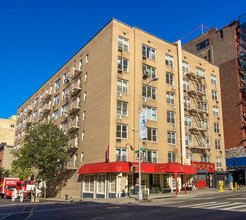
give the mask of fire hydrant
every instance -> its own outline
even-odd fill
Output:
[[[219,192],[224,192],[223,189],[223,181],[219,181],[219,184],[220,188]]]

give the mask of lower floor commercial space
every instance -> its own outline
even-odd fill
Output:
[[[138,194],[139,184],[139,174],[138,163],[128,162],[110,162],[106,163],[99,163],[82,165],[78,172],[81,176],[81,198],[113,198],[126,196],[136,194]],[[196,165],[182,165],[178,163],[165,163],[161,164],[143,163],[141,165],[141,184],[142,190],[146,190],[147,194],[156,193],[176,192],[177,193],[182,190],[190,190],[194,176],[196,179],[197,187],[213,187],[214,172],[213,174],[211,170],[209,174],[207,169],[206,172],[197,171]]]

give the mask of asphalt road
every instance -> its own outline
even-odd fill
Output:
[[[0,199],[0,219],[16,219],[20,220],[25,219],[40,219],[44,220],[55,219],[88,219],[92,220],[107,219],[132,219],[136,220],[153,219],[170,219],[174,220],[187,219],[204,219],[208,220],[215,219],[231,219],[235,220],[242,219],[246,219],[246,193],[237,193],[233,194],[224,194],[213,196],[205,196],[207,195],[181,198],[176,197],[174,198],[167,198],[157,199],[153,201],[144,203],[120,205],[112,204],[91,202],[77,203],[55,203],[42,201],[40,204],[35,204],[28,202],[20,203],[17,201],[13,203],[9,200]]]

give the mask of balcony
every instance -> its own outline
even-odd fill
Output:
[[[27,115],[31,114],[32,113],[32,109],[28,108],[26,110],[25,108],[24,114]]]
[[[74,67],[73,70],[72,74],[71,75],[71,79],[73,79],[79,76],[82,72],[82,66],[81,66],[78,68]]]
[[[52,95],[51,92],[47,91],[46,91],[42,98],[43,98],[43,100],[44,102],[50,99]]]
[[[195,73],[190,71],[191,72],[187,72],[186,75],[186,76],[192,80],[199,80],[199,81],[206,78],[204,77],[206,76],[199,74]]]
[[[79,145],[78,144],[78,137],[76,140],[76,138],[72,140],[71,139],[68,143],[68,146],[65,147],[65,151],[68,152],[72,152],[77,150]]]
[[[193,108],[195,107],[188,109],[189,113],[193,115],[202,114],[208,113],[207,112],[207,110],[206,109],[201,107],[202,108]]]
[[[71,133],[74,133],[78,131],[80,127],[79,126],[79,122],[77,119],[77,121],[69,123],[68,122],[67,129],[66,130]]]
[[[189,128],[190,132],[193,133],[199,133],[208,131],[208,127],[207,129],[206,126],[198,126],[200,127],[195,127]]]
[[[200,96],[198,97],[206,96],[206,92],[204,91],[201,90],[203,89],[196,89],[198,90],[193,89],[192,90],[188,90],[187,93],[190,94],[188,95],[193,97],[196,96]]]
[[[76,82],[72,84],[69,88],[69,92],[67,93],[71,96],[75,96],[80,90],[81,92],[81,83],[78,79]]]
[[[210,145],[208,144],[199,144],[201,145],[189,146],[190,149],[196,149],[209,150],[210,149]]]
[[[51,104],[49,103],[46,104],[40,109],[40,113],[46,114],[50,112],[51,108]]]
[[[67,112],[70,116],[71,115],[79,111],[80,109],[80,102],[79,101],[75,101],[71,103],[69,103],[69,106],[67,110],[66,109],[66,114]]]
[[[65,161],[64,169],[67,170],[77,170],[78,168],[77,162],[76,162],[71,159],[69,160],[66,162]]]

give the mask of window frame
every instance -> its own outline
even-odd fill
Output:
[[[168,163],[177,162],[177,153],[175,152],[168,152]],[[175,158],[174,156],[175,154]],[[169,155],[170,155],[170,156],[169,157]]]
[[[148,106],[143,106],[142,108],[142,112],[145,112],[146,111],[147,118],[148,120],[157,121],[157,108],[152,107]],[[150,110],[150,115],[149,113]],[[154,118],[153,116],[154,114]]]
[[[126,124],[121,124],[117,123],[116,125],[116,139],[128,139],[128,125]],[[123,137],[123,132],[126,134],[126,137]],[[120,132],[120,136],[117,136],[117,133]],[[125,131],[123,131],[123,126],[124,128],[125,126]],[[118,129],[117,128],[119,126],[120,126],[120,130]]]
[[[142,96],[146,98],[151,99],[156,101],[157,99],[157,88],[149,86],[143,85],[142,86]],[[150,96],[148,96],[148,94],[150,91]],[[152,92],[155,91],[154,93]]]
[[[172,145],[176,145],[176,132],[174,131],[167,131],[167,143]],[[172,142],[169,142],[169,138],[171,141]],[[174,139],[174,143],[173,141]]]
[[[153,60],[156,60],[156,49],[155,49],[144,44],[142,44],[142,56]]]

